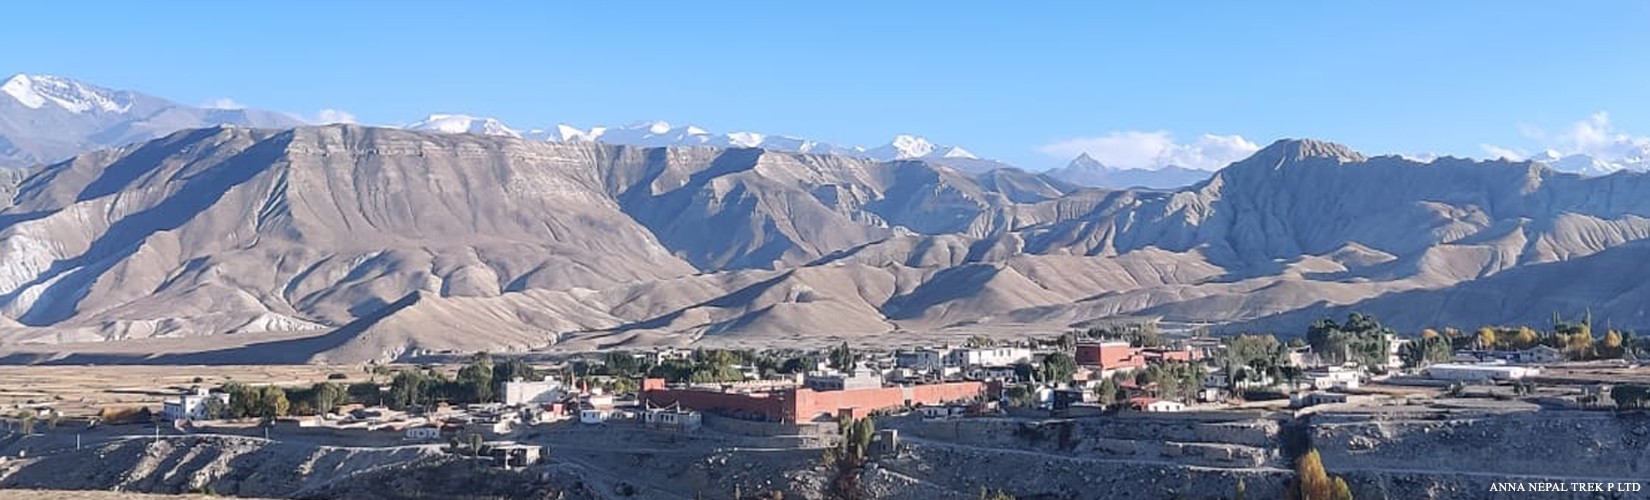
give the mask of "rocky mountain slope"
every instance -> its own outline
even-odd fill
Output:
[[[1116,168],[1105,165],[1084,153],[1073,160],[1064,167],[1051,170],[1044,175],[1080,186],[1116,189],[1138,188],[1161,189],[1176,189],[1192,185],[1207,179],[1212,176],[1214,172],[1173,166],[1167,166],[1159,169],[1123,168]]]
[[[301,121],[283,114],[249,109],[210,109],[191,107],[136,92],[109,89],[61,77],[18,74],[0,83],[0,168],[39,165],[57,161],[88,151],[150,140],[179,130],[224,125],[255,127],[291,127],[301,125]]]
[[[1591,289],[1615,268],[1602,265],[1650,234],[1650,177],[1630,173],[1593,178],[1554,172],[1538,164],[1444,159],[1424,164],[1392,156],[1369,158],[1336,144],[1282,140],[1182,191],[1080,190],[1046,177],[1008,170],[977,177],[921,160],[879,162],[864,158],[705,147],[644,148],[586,142],[555,143],[471,134],[441,134],[341,125],[287,130],[203,128],[30,171],[0,217],[0,341],[16,352],[86,351],[89,346],[57,344],[158,338],[237,339],[243,361],[279,350],[281,359],[343,362],[391,359],[424,352],[594,347],[712,340],[757,343],[1021,326],[1049,331],[1094,318],[1147,315],[1179,320],[1295,328],[1336,307],[1467,289],[1481,282],[1533,296],[1542,287]],[[1596,317],[1640,321],[1643,301],[1589,303]],[[1462,308],[1463,321],[1507,322],[1520,297],[1508,297],[1503,308]],[[1400,326],[1421,325],[1437,316],[1395,314]]]

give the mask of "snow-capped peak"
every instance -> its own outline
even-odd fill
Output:
[[[522,134],[512,129],[495,119],[489,118],[480,118],[466,115],[452,114],[431,114],[423,120],[403,127],[412,130],[430,131],[453,134],[464,133],[521,138]]]
[[[934,161],[958,168],[978,170],[1003,166],[1000,162],[982,159],[964,148],[952,146],[940,146],[918,136],[902,134],[895,137],[889,144],[873,149],[841,146],[788,136],[748,132],[717,133],[692,125],[674,125],[665,121],[641,121],[618,127],[593,127],[587,130],[563,124],[519,133],[494,120],[455,114],[434,114],[422,121],[407,125],[407,129],[455,133],[467,133],[508,136],[540,141],[562,142],[585,141],[648,147],[675,146],[698,146],[755,148],[785,152],[846,155],[883,161],[917,159]]]
[[[896,136],[888,146],[896,152],[895,159],[902,159],[919,158],[927,156],[933,153],[936,148],[934,144],[923,138],[910,135],[901,134]]]
[[[980,159],[970,152],[960,147],[951,147],[944,152],[944,154],[940,157],[954,159]]]
[[[26,107],[39,109],[48,104],[53,104],[75,114],[96,111],[119,113],[129,110],[131,106],[130,99],[111,91],[82,83],[71,79],[51,76],[33,76],[25,74],[16,74],[0,85],[0,91],[8,95]]]
[[[761,146],[767,136],[763,134],[752,132],[735,132],[727,134],[729,144],[744,148],[753,148]]]

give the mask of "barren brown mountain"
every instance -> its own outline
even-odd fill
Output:
[[[1366,306],[1405,327],[1521,320],[1586,310],[1627,327],[1644,323],[1644,301],[1616,299],[1640,288],[1621,279],[1620,264],[1638,261],[1650,226],[1650,176],[1626,173],[1593,178],[1557,173],[1538,164],[1444,159],[1424,164],[1392,156],[1369,158],[1332,143],[1281,140],[1197,185],[1177,192],[1085,190],[1013,169],[973,175],[931,163],[700,147],[650,149],[583,142],[556,143],[339,125],[281,130],[218,128],[184,131],[145,144],[83,155],[1,183],[0,242],[0,340],[12,361],[89,360],[90,353],[161,362],[360,362],[434,352],[686,343],[698,339],[751,343],[1015,327],[1046,333],[1090,319],[1139,315],[1257,327],[1296,328],[1327,312]],[[1510,292],[1502,299],[1485,298],[1481,285]],[[1437,311],[1439,299],[1463,306]]]

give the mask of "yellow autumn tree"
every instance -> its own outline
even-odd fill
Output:
[[[1526,349],[1533,347],[1539,342],[1539,337],[1532,327],[1524,326],[1519,328],[1515,338],[1517,348]]]
[[[1354,500],[1348,484],[1343,478],[1336,477],[1333,479],[1332,490],[1330,496],[1330,500]]]
[[[1289,489],[1287,497],[1290,500],[1330,500],[1333,492],[1333,481],[1328,475],[1322,463],[1320,454],[1313,448],[1297,459],[1296,468],[1297,475],[1294,482]]]
[[[1493,349],[1497,344],[1497,338],[1496,331],[1490,327],[1486,326],[1481,328],[1477,332],[1477,340],[1481,349]]]
[[[1593,339],[1588,328],[1584,325],[1579,332],[1569,335],[1565,338],[1566,350],[1569,352],[1572,359],[1589,359],[1593,353]]]
[[[1439,336],[1439,332],[1432,328],[1424,328],[1421,333],[1421,338],[1426,339],[1435,338]]]
[[[1622,347],[1623,341],[1622,336],[1617,330],[1608,330],[1602,341],[1602,345],[1599,349],[1599,353],[1603,356],[1614,358],[1622,356],[1623,351]]]

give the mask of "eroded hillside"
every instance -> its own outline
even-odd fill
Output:
[[[1175,192],[1088,190],[1011,169],[972,175],[931,163],[703,147],[641,148],[583,142],[549,143],[463,134],[431,134],[354,126],[326,126],[277,131],[222,127],[181,132],[138,146],[83,155],[0,185],[14,191],[0,211],[0,329],[15,351],[47,352],[64,343],[237,334],[318,337],[282,345],[286,358],[341,362],[396,358],[410,353],[685,342],[708,336],[751,338],[863,335],[1025,324],[1047,329],[1103,317],[1154,315],[1176,320],[1289,327],[1339,307],[1390,300],[1470,289],[1476,282],[1528,293],[1505,301],[1546,312],[1576,308],[1529,286],[1586,288],[1612,274],[1606,261],[1650,233],[1650,177],[1633,173],[1590,178],[1552,172],[1538,164],[1444,159],[1424,164],[1392,156],[1369,158],[1332,143],[1282,140],[1191,188]],[[1594,314],[1628,323],[1643,319],[1642,301],[1592,304]],[[1512,321],[1512,307],[1472,309],[1446,319],[1481,322]],[[1397,326],[1416,326],[1440,317],[1399,314]]]

